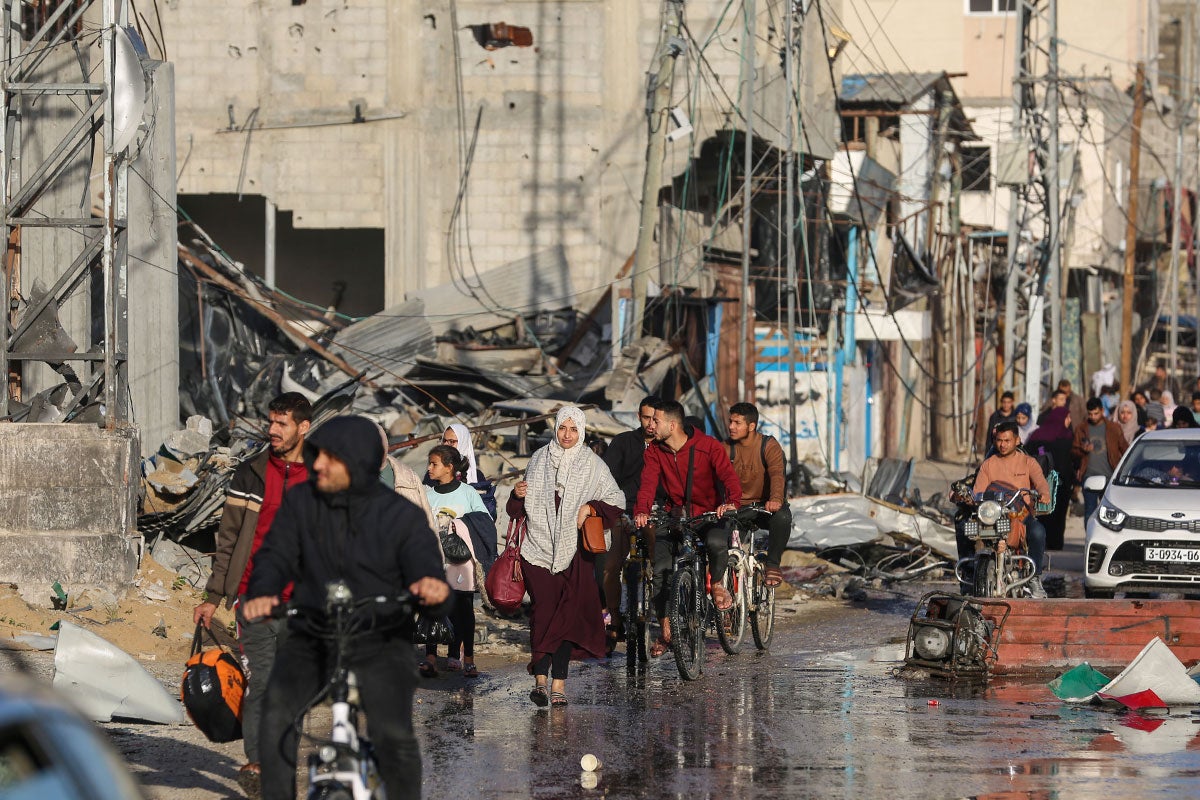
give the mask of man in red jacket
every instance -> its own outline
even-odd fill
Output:
[[[642,474],[634,509],[636,526],[643,527],[648,523],[648,515],[660,485],[666,496],[666,510],[679,509],[688,517],[711,511],[721,514],[737,509],[741,499],[741,484],[723,444],[694,427],[684,425],[684,408],[677,402],[670,400],[654,411],[655,442],[645,450]],[[730,529],[728,523],[718,522],[702,528],[709,557],[713,601],[718,610],[724,611],[732,606],[733,600],[720,582],[727,567]],[[666,651],[670,638],[670,627],[666,612],[666,575],[673,563],[672,542],[659,538],[655,543],[654,567],[656,590],[655,603],[662,630],[661,639],[652,646],[651,655],[657,657]]]

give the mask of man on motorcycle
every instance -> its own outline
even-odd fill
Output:
[[[1050,496],[1050,489],[1040,466],[1034,458],[1018,450],[1019,430],[1015,421],[1006,421],[997,426],[994,432],[994,442],[996,453],[988,458],[981,464],[973,486],[973,492],[978,495],[995,483],[1005,484],[1015,489],[1034,489],[1042,499]],[[1036,598],[1043,598],[1047,596],[1040,580],[1044,565],[1046,538],[1045,530],[1041,523],[1033,514],[1033,502],[1027,502],[1030,513],[1025,521],[1028,552],[1036,567],[1036,575],[1028,585],[1031,595]],[[975,546],[964,534],[963,526],[960,521],[956,526],[956,536],[959,559],[974,556]]]

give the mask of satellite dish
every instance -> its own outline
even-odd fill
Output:
[[[115,60],[112,90],[112,117],[113,139],[111,151],[115,156],[124,152],[134,140],[143,116],[147,89],[145,75],[137,49],[124,28],[116,28],[114,32],[114,46]]]

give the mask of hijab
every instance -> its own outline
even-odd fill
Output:
[[[1199,427],[1191,410],[1181,406],[1176,406],[1172,416],[1171,429],[1178,429],[1195,428]]]
[[[528,532],[521,549],[521,556],[530,563],[557,573],[569,568],[578,549],[579,536],[576,521],[579,510],[586,503],[597,501],[624,508],[625,498],[605,463],[585,443],[585,419],[582,409],[567,405],[558,412],[555,422],[554,436],[550,443],[536,451],[530,459],[526,472],[527,490],[525,504]],[[557,430],[567,420],[575,424],[579,433],[578,441],[571,448],[564,448],[558,443]]]
[[[1018,429],[1020,442],[1023,444],[1026,443],[1031,435],[1037,427],[1032,411],[1032,406],[1028,403],[1021,403],[1016,406],[1015,413],[1017,416],[1024,414],[1027,418],[1027,422],[1023,425],[1019,425]]]
[[[1115,420],[1122,430],[1124,436],[1127,443],[1132,443],[1139,429],[1137,407],[1133,401],[1129,400],[1124,400],[1118,406],[1115,415]],[[1127,409],[1134,414],[1129,422],[1121,422],[1120,417],[1121,411]]]
[[[447,428],[454,432],[457,438],[456,450],[466,459],[468,465],[463,479],[466,484],[476,484],[479,480],[470,432],[464,424],[454,423]]]
[[[1173,398],[1173,394],[1169,391],[1162,391],[1159,401],[1163,409],[1164,419],[1170,427],[1173,423],[1175,409],[1178,408]]]
[[[1029,437],[1026,445],[1045,444],[1049,445],[1065,439],[1072,439],[1074,434],[1070,428],[1066,427],[1065,422],[1070,413],[1068,406],[1053,408],[1046,412],[1042,423]]]

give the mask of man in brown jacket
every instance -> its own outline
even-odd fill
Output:
[[[305,482],[308,474],[303,460],[303,445],[310,426],[312,407],[305,396],[289,391],[273,399],[268,407],[268,451],[239,465],[230,482],[217,536],[212,575],[206,585],[206,600],[194,609],[194,622],[208,627],[219,604],[223,602],[228,609],[238,603],[236,614],[243,663],[248,673],[247,689],[242,708],[244,750],[248,760],[237,776],[239,785],[252,796],[257,796],[259,780],[259,729],[262,713],[262,699],[277,649],[286,635],[286,620],[268,618],[249,622],[243,616],[239,599],[246,591],[253,565],[253,557],[267,533],[287,489]]]
[[[1105,418],[1102,402],[1097,398],[1087,400],[1085,418],[1075,426],[1072,455],[1077,461],[1077,483],[1082,484],[1087,477],[1100,476],[1109,479],[1120,459],[1129,445],[1119,424]],[[1090,491],[1084,487],[1085,523],[1098,506],[1102,491]]]
[[[771,436],[765,436],[758,431],[759,413],[753,404],[742,402],[730,407],[729,428],[732,463],[741,483],[743,510],[739,512],[739,519],[751,531],[764,526],[769,533],[766,563],[766,585],[777,586],[782,582],[781,558],[791,534],[792,520],[785,492],[785,457],[780,443]],[[761,509],[745,508],[750,503],[761,504]]]

